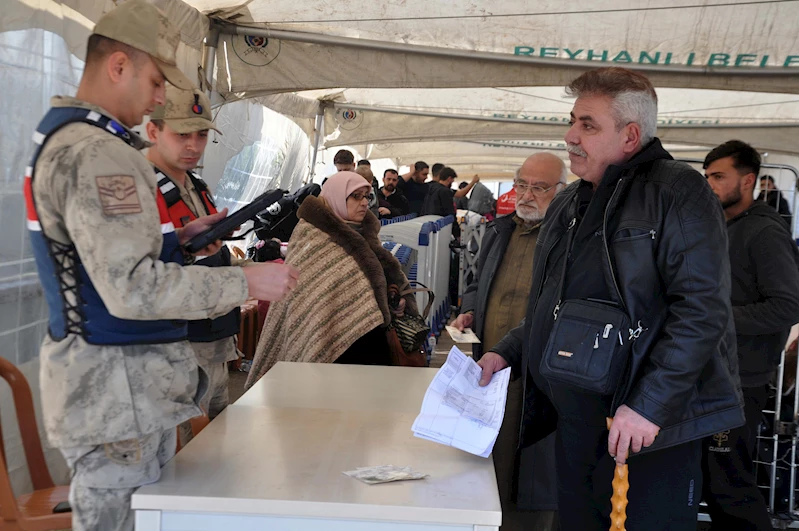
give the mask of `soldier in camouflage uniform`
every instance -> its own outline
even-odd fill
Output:
[[[296,285],[298,272],[287,266],[258,263],[247,268],[183,266],[186,259],[179,245],[225,216],[226,211],[200,219],[176,231],[170,221],[150,163],[139,151],[145,144],[131,129],[159,104],[164,104],[164,77],[177,86],[191,90],[191,83],[178,69],[174,58],[180,35],[162,12],[144,0],[129,0],[100,19],[89,39],[86,66],[76,98],[56,97],[34,135],[35,155],[24,179],[29,233],[50,314],[49,333],[42,344],[40,372],[45,429],[50,443],[61,450],[72,471],[70,495],[74,530],[133,530],[130,498],[136,487],[159,480],[160,468],[175,452],[176,425],[202,412],[197,404],[205,390],[205,380],[187,340],[187,321],[224,315],[249,297],[276,301]],[[219,251],[221,241],[204,250],[205,255]]]
[[[209,131],[213,129],[221,134],[213,125],[210,101],[206,95],[197,89],[188,91],[169,86],[166,91],[166,104],[155,108],[147,125],[147,134],[153,145],[148,149],[147,157],[155,166],[159,188],[166,202],[171,220],[176,227],[181,227],[199,217],[216,213],[216,207],[210,191],[202,178],[192,171],[198,164],[207,144]],[[189,322],[188,337],[200,365],[209,377],[209,389],[201,405],[212,421],[229,404],[227,363],[238,358],[235,336],[240,328],[239,307],[216,319],[206,319]],[[239,259],[233,257],[226,246],[217,253],[197,263],[210,267],[227,266],[240,263]],[[180,425],[179,434],[181,445],[187,444],[193,436],[189,421]]]

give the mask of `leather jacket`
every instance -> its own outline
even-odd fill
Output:
[[[608,167],[602,180],[618,180],[605,210],[602,234],[606,248],[597,281],[616,282],[633,324],[640,324],[642,331],[632,347],[627,372],[614,396],[611,414],[623,403],[662,429],[647,452],[683,443],[743,425],[744,420],[730,291],[731,286],[726,227],[721,205],[702,175],[685,163],[674,161],[656,138],[627,164]],[[517,375],[527,366],[533,378],[525,378],[525,401],[520,440],[525,447],[547,435],[555,426],[556,420],[547,387],[535,385],[542,352],[530,352],[531,338],[539,332],[526,324],[540,322],[543,315],[550,315],[555,307],[565,250],[562,241],[570,222],[575,218],[578,183],[573,183],[553,199],[538,239],[534,264],[533,285],[526,319],[492,349],[506,359]]]

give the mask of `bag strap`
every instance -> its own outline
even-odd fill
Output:
[[[435,299],[435,295],[433,291],[420,282],[414,281],[412,283],[423,288],[412,288],[400,291],[399,287],[395,284],[390,285],[388,291],[390,292],[394,291],[401,297],[412,294],[425,292],[429,294],[428,301],[421,317],[426,320],[428,317],[430,310]],[[409,281],[408,285],[410,286],[411,282]]]
[[[553,311],[554,319],[557,320],[558,315],[565,291],[565,282],[568,266],[569,254],[570,256],[575,231],[575,227],[577,223],[577,219],[575,215],[571,220],[567,228],[567,237],[565,255],[563,259],[563,266],[562,268],[558,291],[558,301]]]
[[[625,180],[634,176],[635,169],[630,169],[625,172],[616,184],[616,186],[603,212],[602,232],[603,244],[603,261],[606,261],[610,272],[610,277],[612,284],[610,288],[617,298],[617,302],[624,311],[628,312],[621,293],[615,269],[609,247],[607,231],[607,224],[610,207],[618,192],[622,187]],[[565,290],[565,282],[568,265],[568,259],[571,252],[575,230],[577,223],[577,216],[575,215],[571,220],[567,229],[567,236],[566,255],[563,262],[562,273],[558,290],[559,298],[553,313],[556,321],[562,303]]]

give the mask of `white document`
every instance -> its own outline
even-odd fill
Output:
[[[435,376],[425,395],[421,410],[412,427],[415,436],[445,445],[451,446],[482,457],[488,457],[493,449],[504,416],[510,372],[510,367],[495,373],[487,386],[480,388],[479,383],[482,370],[477,363],[454,346],[449,353],[447,360]]]
[[[469,328],[465,328],[463,332],[459,331],[456,327],[447,325],[446,329],[449,334],[455,343],[461,343],[482,343],[481,342],[474,332]]]

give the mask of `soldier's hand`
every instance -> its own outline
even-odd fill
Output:
[[[456,327],[459,331],[463,332],[464,328],[470,328],[473,323],[473,314],[469,313],[460,314],[453,323],[452,326]]]
[[[618,408],[613,419],[608,438],[609,454],[615,458],[617,464],[625,464],[630,450],[634,453],[640,452],[643,447],[648,447],[652,445],[659,431],[659,427],[627,406],[623,405]]]
[[[474,184],[475,184],[480,181],[480,178],[478,174],[475,174],[471,180],[471,183]]]
[[[224,208],[223,210],[215,214],[201,217],[190,222],[183,227],[176,230],[179,240],[180,245],[185,244],[195,236],[207,230],[215,224],[223,220],[227,215],[227,208]],[[218,240],[195,254],[198,256],[210,256],[217,253],[224,244],[221,240]]]
[[[481,386],[486,386],[491,380],[493,374],[508,367],[508,363],[503,357],[496,353],[492,352],[486,352],[478,362],[478,364],[482,369],[482,375],[479,384]]]
[[[243,269],[247,280],[250,297],[260,300],[269,301],[277,301],[285,297],[290,291],[296,287],[299,276],[299,271],[293,267],[285,264],[270,263],[255,263]]]

